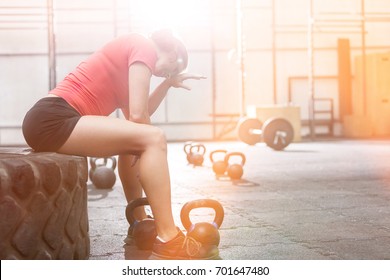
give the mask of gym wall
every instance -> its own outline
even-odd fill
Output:
[[[171,0],[53,0],[54,30],[55,37],[56,81],[63,79],[79,62],[112,38],[128,32],[141,32],[147,34],[156,28],[171,27],[181,36],[188,47],[190,58],[188,71],[205,75],[207,80],[189,82],[193,89],[189,92],[173,88],[164,102],[152,118],[153,122],[165,130],[169,140],[211,140],[214,136],[212,113],[223,114],[240,113],[241,91],[241,81],[237,34],[241,27],[237,25],[237,0],[201,0],[193,1]],[[301,121],[308,120],[308,83],[306,77],[309,71],[308,46],[308,0],[241,0],[242,28],[245,53],[245,105],[283,105],[292,104],[301,107]],[[25,145],[20,128],[25,112],[40,98],[46,95],[49,89],[49,53],[47,13],[48,0],[2,0],[0,4],[0,91],[0,145]],[[362,49],[361,22],[359,18],[362,0],[313,0],[313,16],[319,20],[313,29],[314,75],[329,78],[315,80],[315,97],[332,98],[334,103],[335,135],[342,135],[342,125],[339,113],[339,97],[337,75],[337,39],[344,38],[350,40],[352,80],[355,74],[354,57],[361,55]],[[365,22],[365,52],[370,53],[381,53],[390,51],[390,2],[386,0],[365,0],[364,11],[372,19]],[[302,126],[301,135],[307,135],[307,127]],[[160,80],[154,77],[152,87],[156,86]],[[222,123],[215,128],[221,129]]]

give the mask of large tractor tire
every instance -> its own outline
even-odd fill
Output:
[[[27,150],[15,149],[0,149],[0,259],[60,259],[64,260],[71,259],[88,259],[90,250],[89,230],[87,206],[87,162],[85,158],[51,153],[33,153]]]

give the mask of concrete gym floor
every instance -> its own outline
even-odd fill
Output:
[[[337,259],[368,260],[390,259],[390,139],[378,140],[338,140],[293,143],[281,152],[273,151],[262,143],[252,146],[237,142],[204,142],[207,149],[204,166],[195,168],[187,163],[183,148],[183,143],[170,143],[168,148],[172,187],[172,198],[175,221],[181,228],[180,209],[186,201],[202,198],[212,198],[221,202],[225,210],[225,219],[220,229],[221,241],[219,248],[221,259],[238,260],[246,259],[253,260],[305,260],[318,259],[322,260]],[[100,190],[88,185],[89,225],[91,241],[91,260],[110,259],[115,260],[132,259],[146,259],[150,252],[140,251],[133,246],[124,246],[123,240],[126,235],[128,226],[125,216],[125,198],[119,180],[111,191]],[[210,151],[221,148],[230,151],[242,151],[247,159],[242,180],[236,183],[226,179],[216,180],[208,156]],[[191,211],[192,222],[212,220],[214,211],[203,208]]]

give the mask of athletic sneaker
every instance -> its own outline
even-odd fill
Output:
[[[161,242],[157,237],[153,245],[153,250],[151,255],[148,259],[155,260],[187,260],[191,259],[198,260],[213,260],[220,259],[218,247],[214,245],[209,245],[207,246],[203,245],[192,237],[185,236],[180,230],[176,237],[170,241],[166,242],[167,243]]]

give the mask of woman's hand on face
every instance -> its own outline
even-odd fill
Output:
[[[206,79],[206,77],[205,76],[187,73],[183,73],[171,77],[167,79],[172,87],[179,88],[183,88],[189,90],[192,88],[185,84],[184,83],[185,80],[190,80],[188,79],[197,80]]]

